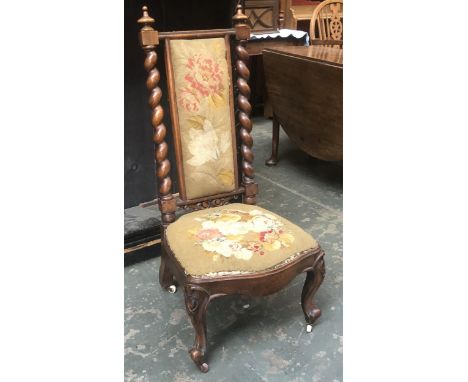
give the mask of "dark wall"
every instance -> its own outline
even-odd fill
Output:
[[[147,4],[151,16],[156,20],[154,28],[160,31],[200,29],[230,28],[232,24],[231,19],[238,1],[234,0],[159,0],[155,1],[125,0],[124,33],[124,108],[125,141],[124,154],[125,188],[124,209],[155,198],[157,193],[157,189],[155,176],[154,151],[152,141],[152,128],[150,122],[150,111],[147,103],[148,95],[146,88],[146,73],[143,67],[144,53],[140,47],[138,41],[139,26],[136,21],[142,16],[141,7]],[[161,73],[161,88],[166,95],[165,73],[164,61],[160,52],[162,45],[158,49],[159,60],[157,65]],[[170,121],[166,97],[163,96],[163,106],[165,110],[165,124],[168,128],[170,137]],[[172,178],[176,188],[176,180],[174,174]]]

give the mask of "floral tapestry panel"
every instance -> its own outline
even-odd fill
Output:
[[[182,40],[171,41],[171,56],[174,75],[176,99],[180,129],[186,196],[190,199],[231,191],[235,189],[235,178],[234,157],[229,96],[232,91],[229,74],[231,68],[226,59],[227,52],[224,39],[220,38],[212,39]]]
[[[263,270],[272,267],[305,250],[317,247],[317,242],[299,227],[285,219],[269,211],[257,206],[236,203],[225,206],[208,209],[191,213],[183,216],[169,226],[167,230],[167,241],[175,255],[187,271],[193,275],[200,275],[218,272],[253,272]]]

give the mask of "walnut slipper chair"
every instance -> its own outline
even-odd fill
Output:
[[[159,281],[162,287],[174,293],[179,285],[184,290],[186,309],[195,330],[195,343],[190,352],[191,358],[202,372],[207,372],[209,368],[205,358],[207,339],[205,316],[209,302],[218,297],[233,294],[263,296],[278,292],[300,273],[307,272],[301,300],[308,330],[321,313],[314,303],[313,298],[323,280],[325,272],[324,253],[317,242],[300,228],[274,213],[256,206],[257,185],[254,180],[250,111],[248,56],[245,45],[251,34],[241,7],[239,4],[233,19],[235,29],[171,32],[159,33],[152,28],[154,21],[148,14],[147,7],[143,7],[143,15],[138,21],[142,26],[140,33],[140,43],[146,54],[144,66],[148,73],[147,83],[156,151],[159,205],[162,223],[162,248]],[[161,76],[156,67],[157,61],[156,47],[160,40],[165,42],[164,52],[179,190],[179,194],[173,194],[163,109],[160,104],[162,92],[158,85]],[[231,39],[235,36],[235,64],[233,69],[231,63]],[[179,207],[193,211],[176,218],[175,211]],[[241,177],[238,172],[238,163],[241,169]],[[231,76],[236,78],[235,87]],[[237,200],[243,203],[230,203]]]

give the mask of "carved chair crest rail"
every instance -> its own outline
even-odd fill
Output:
[[[322,314],[314,303],[313,298],[325,275],[324,253],[317,242],[300,228],[283,218],[256,205],[257,185],[254,181],[252,125],[250,118],[248,53],[244,47],[251,34],[242,6],[238,5],[233,19],[234,29],[206,30],[158,33],[151,25],[156,21],[149,16],[147,6],[143,7],[143,15],[137,22],[142,25],[139,37],[140,43],[146,55],[144,66],[148,74],[149,105],[152,111],[153,140],[155,144],[156,173],[158,182],[158,201],[162,223],[161,261],[159,273],[159,282],[163,288],[175,293],[179,285],[184,291],[186,309],[195,330],[195,342],[190,352],[191,358],[202,372],[207,372],[209,368],[205,358],[206,348],[206,310],[210,301],[223,295],[236,294],[262,296],[278,292],[300,273],[307,272],[301,298],[303,312],[309,327]],[[179,191],[178,197],[172,193],[171,166],[168,156],[167,130],[163,122],[164,111],[161,105],[162,92],[159,86],[160,74],[157,68],[156,46],[163,40],[167,82]],[[234,68],[231,67],[231,37],[235,37]],[[175,219],[177,207],[194,210]],[[230,203],[233,197],[242,197],[242,203]]]

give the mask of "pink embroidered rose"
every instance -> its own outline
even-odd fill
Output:
[[[207,240],[217,238],[222,236],[219,230],[217,229],[210,228],[208,229],[204,229],[199,231],[196,236],[197,236],[198,239],[203,240]]]
[[[268,243],[270,243],[277,239],[277,234],[273,230],[269,230],[267,231],[263,231],[259,233],[259,237],[260,241]]]
[[[187,82],[187,86],[183,89],[179,98],[182,105],[187,111],[192,112],[199,111],[200,103],[200,98],[217,95],[221,96],[224,87],[222,83],[223,73],[219,64],[209,57],[203,57],[198,53],[187,59],[186,66],[187,72],[184,77]]]
[[[181,96],[179,97],[179,101],[184,109],[187,111],[192,112],[198,112],[200,107],[200,101],[195,91],[186,86],[181,91]]]
[[[247,247],[249,250],[259,254],[259,255],[263,256],[264,254],[263,248],[262,244],[261,244],[257,242],[250,242]]]
[[[256,252],[260,250],[262,247],[260,243],[256,242],[251,242],[249,243],[247,248],[252,251]]]
[[[206,57],[201,57],[201,55],[195,54],[194,56],[188,59],[186,66],[189,72],[185,75],[185,79],[189,82],[191,87],[203,96],[207,96],[220,93],[224,88],[222,82],[222,77],[223,73],[218,63],[215,62],[212,58]]]

